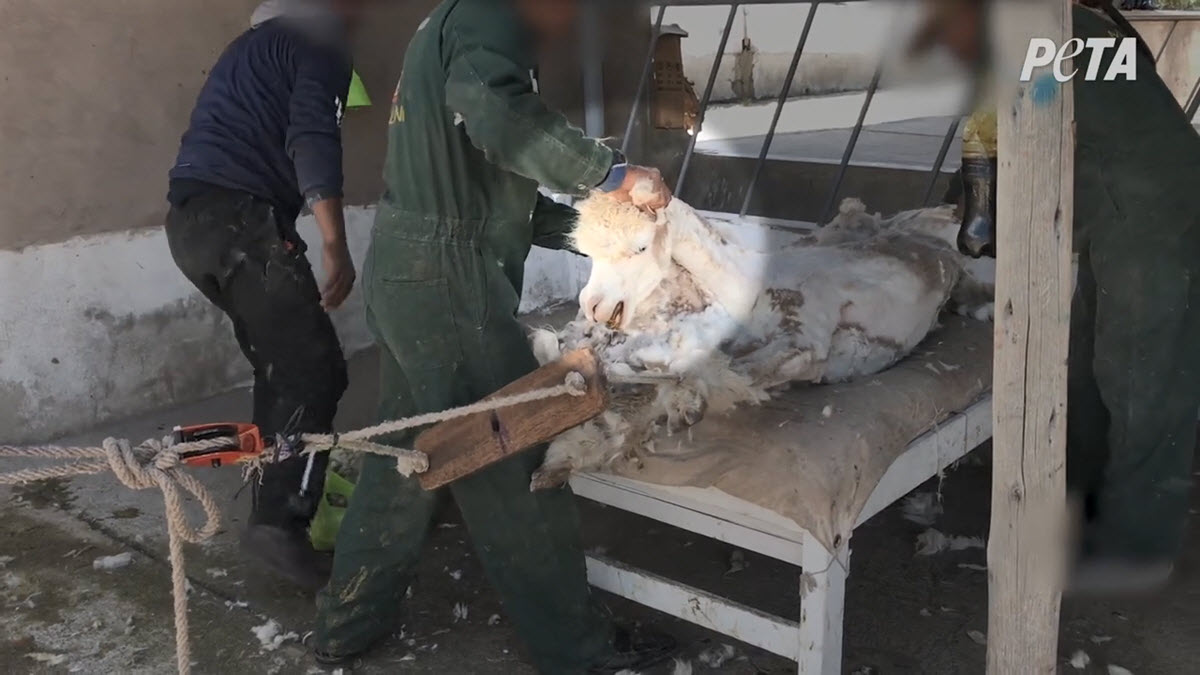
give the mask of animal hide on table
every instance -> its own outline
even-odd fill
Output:
[[[604,363],[612,385],[612,408],[603,416],[556,438],[532,484],[535,489],[561,484],[574,471],[602,468],[618,461],[636,462],[642,453],[653,452],[654,440],[661,432],[676,433],[695,425],[703,416],[769,400],[772,392],[798,382],[821,383],[840,382],[879,372],[907,356],[937,324],[938,315],[949,302],[957,299],[967,313],[990,315],[991,289],[965,272],[965,258],[954,248],[958,227],[950,208],[937,208],[902,213],[888,220],[868,213],[860,200],[846,200],[837,218],[813,235],[776,250],[756,253],[731,242],[689,206],[677,199],[655,217],[600,194],[579,204],[580,218],[574,233],[576,248],[593,259],[593,272],[580,297],[580,316],[560,331],[536,331],[533,337],[534,351],[543,363],[555,359],[564,349],[593,348]]]

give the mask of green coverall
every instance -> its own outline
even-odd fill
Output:
[[[1093,500],[1093,518],[1085,545],[1093,555],[1149,559],[1173,558],[1180,550],[1187,519],[1200,390],[1200,137],[1156,71],[1152,56],[1139,50],[1136,81],[1102,81],[1116,50],[1106,52],[1098,81],[1085,81],[1090,50],[1076,60],[1075,88],[1077,136],[1074,240],[1080,263],[1072,319],[1069,375],[1068,482]],[[1074,13],[1074,37],[1126,37],[1125,30],[1094,11],[1076,5]]]
[[[538,367],[517,317],[525,260],[532,244],[561,248],[575,212],[539,195],[538,184],[558,192],[585,193],[605,180],[614,162],[614,151],[583,134],[545,106],[535,90],[533,40],[507,0],[445,0],[412,39],[392,105],[384,191],[363,276],[368,322],[382,350],[380,418],[390,419],[449,408],[479,400]],[[451,485],[483,566],[541,673],[576,673],[606,656],[613,630],[588,590],[574,497],[568,489],[531,493],[528,483],[544,452],[528,451]],[[392,630],[434,510],[434,495],[396,472],[393,460],[368,456],[338,537],[332,580],[318,598],[317,650],[337,655],[357,653]],[[385,440],[397,446],[412,446],[410,434]]]

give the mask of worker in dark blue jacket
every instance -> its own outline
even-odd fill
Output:
[[[352,74],[346,39],[364,0],[268,0],[254,12],[251,29],[234,40],[221,55],[201,91],[170,175],[166,231],[172,255],[183,274],[231,319],[237,340],[254,370],[253,421],[268,438],[299,432],[328,433],[347,382],[346,365],[328,311],[341,305],[354,285],[355,271],[347,246],[342,207],[342,149],[340,127]],[[278,462],[267,465],[255,486],[252,512],[242,545],[250,552],[298,584],[314,590],[323,584],[329,567],[312,549],[305,534],[323,489],[327,455],[305,456],[283,439],[275,446]],[[325,278],[320,288],[305,255],[306,244],[296,233],[295,220],[307,205],[320,227]]]

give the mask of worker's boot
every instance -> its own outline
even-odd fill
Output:
[[[1085,556],[1076,563],[1070,574],[1065,592],[1071,595],[1090,596],[1122,596],[1152,594],[1165,588],[1170,581],[1174,566],[1172,560],[1155,558],[1145,559],[1096,556]]]
[[[315,592],[323,588],[329,579],[332,563],[332,555],[315,551],[312,547],[306,531],[272,525],[252,524],[244,531],[241,541],[242,549],[264,564],[272,571],[307,591]]]
[[[962,252],[975,258],[996,256],[996,217],[997,175],[998,167],[996,139],[996,118],[994,112],[975,113],[969,118],[964,133],[963,160],[961,172],[962,192],[962,224],[958,237],[958,247]]]
[[[1066,595],[1092,597],[1120,597],[1153,593],[1167,587],[1174,570],[1174,562],[1169,556],[1157,555],[1134,556],[1109,550],[1104,544],[1110,536],[1097,520],[1098,501],[1095,494],[1068,489],[1068,535],[1066,544],[1070,553],[1068,558],[1074,557],[1067,572],[1064,589]]]
[[[319,503],[323,480],[312,480],[317,474],[323,479],[327,469],[328,453],[318,453],[310,468],[307,456],[298,456],[264,466],[261,477],[252,478],[253,504],[248,526],[243,534],[241,542],[243,550],[265,564],[268,568],[304,589],[315,592],[324,586],[330,574],[332,555],[313,550],[307,529]],[[309,477],[308,485],[303,485],[306,473]]]

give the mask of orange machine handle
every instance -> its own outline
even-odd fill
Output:
[[[185,465],[194,466],[220,467],[229,464],[244,463],[262,455],[266,447],[259,429],[256,425],[240,423],[218,423],[176,428],[174,436],[176,444],[218,438],[228,438],[228,444],[181,454],[180,459]]]

